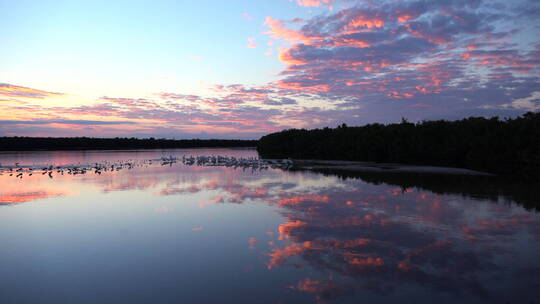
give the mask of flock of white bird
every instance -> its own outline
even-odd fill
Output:
[[[248,168],[256,170],[262,170],[270,168],[276,168],[289,169],[293,166],[293,162],[289,159],[261,159],[252,157],[250,158],[241,158],[221,156],[199,156],[195,157],[191,156],[189,157],[183,156],[182,161],[184,165],[211,166],[221,166],[239,168]]]
[[[293,162],[289,159],[261,159],[253,157],[247,158],[241,158],[222,156],[184,156],[181,158],[171,156],[158,159],[135,161],[124,161],[95,163],[84,165],[81,164],[53,166],[55,165],[39,166],[35,165],[29,166],[22,166],[18,163],[12,166],[3,166],[0,163],[0,175],[6,174],[21,179],[25,176],[31,176],[35,174],[47,175],[51,179],[55,174],[62,175],[66,174],[71,175],[77,175],[89,173],[101,174],[107,172],[119,171],[123,169],[131,169],[137,167],[144,167],[149,166],[155,163],[171,166],[180,161],[187,166],[218,166],[247,169],[252,169],[252,171],[260,170],[281,168],[286,170],[292,168]]]

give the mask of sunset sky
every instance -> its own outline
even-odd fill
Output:
[[[333,127],[340,124],[359,125],[375,122],[388,123],[402,120],[458,119],[472,115],[510,117],[540,109],[540,1],[444,0],[430,1],[360,0],[154,1],[0,1],[0,136],[61,136],[207,138],[254,138],[287,128]]]

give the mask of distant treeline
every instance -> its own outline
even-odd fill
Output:
[[[342,160],[389,162],[455,166],[485,170],[490,172],[508,174],[517,173],[523,176],[540,176],[540,113],[529,112],[515,119],[508,119],[472,117],[456,121],[425,121],[418,123],[411,123],[404,120],[400,123],[385,125],[376,123],[358,127],[349,127],[344,124],[336,128],[327,128],[310,130],[300,129],[292,129],[270,134],[262,137],[256,148],[262,157],[309,159]]]
[[[144,139],[134,138],[100,138],[78,137],[55,138],[51,137],[0,137],[0,151],[48,150],[112,150],[135,149],[158,149],[181,148],[216,147],[254,147],[258,144],[256,140],[235,140],[213,139],[193,139],[185,140],[163,139],[148,138]]]

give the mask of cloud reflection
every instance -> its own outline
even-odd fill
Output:
[[[0,192],[0,205],[11,205],[39,200],[47,198],[55,197],[64,195],[63,193],[55,192],[49,192],[45,190],[40,190],[42,191],[21,192],[9,191],[11,192]]]
[[[381,182],[374,184],[358,179],[341,179],[337,176],[303,172],[284,172],[276,170],[257,172],[211,167],[163,167],[158,166],[123,171],[99,176],[64,177],[72,182],[89,183],[101,192],[134,190],[145,191],[156,197],[187,198],[202,207],[210,207],[217,204],[266,204],[281,213],[284,220],[280,225],[269,230],[265,236],[247,236],[247,249],[261,255],[266,271],[277,272],[281,269],[317,270],[318,274],[291,281],[284,287],[296,292],[313,294],[317,301],[331,301],[335,299],[359,300],[360,295],[367,293],[374,298],[396,294],[410,293],[412,298],[420,301],[427,293],[436,298],[446,295],[458,298],[464,297],[484,301],[517,294],[527,297],[534,292],[531,275],[540,275],[540,266],[535,260],[516,258],[540,252],[540,219],[538,215],[516,205],[504,205],[490,198],[474,199],[450,193],[440,194],[414,187],[399,187]],[[35,200],[51,196],[45,192],[23,190],[3,193],[2,201],[8,203]],[[164,207],[154,206],[156,213],[168,213],[174,210],[170,205]],[[522,240],[532,238],[538,242],[524,245]],[[203,226],[195,226],[190,229],[195,232],[203,230]],[[30,185],[37,189],[39,184]]]

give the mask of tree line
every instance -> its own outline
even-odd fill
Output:
[[[483,170],[496,173],[518,173],[525,176],[540,175],[540,113],[530,112],[513,119],[471,117],[455,121],[440,120],[412,123],[403,119],[401,123],[385,124],[376,123],[363,126],[349,127],[344,124],[336,128],[327,128],[309,130],[303,129],[290,129],[264,136],[258,141],[257,150],[262,157],[273,158],[284,158],[392,162],[434,165],[449,165]]]
[[[190,139],[182,140],[146,138],[142,139],[136,138],[107,138],[73,137],[57,138],[49,137],[0,137],[0,151],[50,150],[111,150],[134,149],[158,149],[181,148],[216,147],[254,147],[258,144],[256,140],[241,140],[209,139]]]

